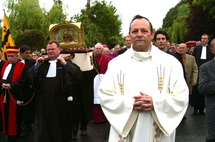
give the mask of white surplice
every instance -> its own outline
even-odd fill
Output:
[[[135,52],[132,48],[123,54],[115,58],[109,62],[108,69],[99,88],[98,92],[102,108],[104,113],[111,125],[109,137],[109,142],[175,142],[175,131],[182,119],[188,106],[188,94],[189,94],[187,85],[184,79],[182,67],[178,60],[173,56],[161,51],[154,46],[153,45],[150,52]],[[154,111],[143,111],[139,112],[133,109],[133,105],[134,101],[133,96],[140,95],[140,91],[152,96],[153,99]]]
[[[98,94],[98,89],[104,75],[105,74],[97,74],[94,79],[94,104],[100,104],[100,100]]]

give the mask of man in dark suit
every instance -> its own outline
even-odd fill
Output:
[[[27,85],[26,89],[24,91],[25,95],[24,102],[29,104],[23,106],[23,120],[22,125],[23,133],[22,131],[21,136],[24,136],[28,134],[32,131],[32,123],[36,122],[35,121],[36,109],[36,100],[37,99],[33,98],[32,99],[34,92],[31,86]],[[31,52],[30,47],[26,45],[22,45],[21,47],[20,45],[20,52],[19,50],[20,60],[21,62],[26,63],[27,67],[30,68],[34,65],[36,61],[30,58],[30,54]]]
[[[126,47],[122,49],[117,52],[118,55],[122,54],[128,49],[131,47],[131,41],[129,36],[128,36],[124,37],[125,47],[126,45]]]
[[[26,63],[29,68],[33,66],[35,64],[35,60],[31,59],[30,56],[31,51],[29,46],[25,45],[21,45],[23,46],[20,46],[20,52],[19,53],[20,57],[20,61],[24,63]]]
[[[183,63],[182,57],[179,53],[175,52],[177,53],[174,53],[168,50],[167,45],[168,44],[170,40],[167,32],[162,30],[159,30],[155,32],[154,36],[154,40],[156,45],[161,51],[166,52],[166,53],[171,55],[178,59],[178,60],[181,64],[183,69],[184,75],[185,80],[186,80],[185,71],[185,69]],[[183,119],[187,119],[185,115]]]
[[[193,55],[195,57],[198,68],[203,64],[209,61],[214,58],[214,56],[209,45],[208,44],[210,39],[208,34],[203,34],[201,37],[201,45],[197,46],[194,50]],[[195,115],[200,114],[204,115],[205,114],[204,110],[205,106],[205,96],[204,94],[200,94],[198,90],[198,85],[196,85],[193,87],[192,96],[192,100],[191,104],[194,108],[194,110],[193,114]]]
[[[175,54],[168,50],[167,45],[167,44],[169,41],[170,40],[168,35],[167,32],[160,30],[159,30],[155,32],[154,36],[154,40],[156,45],[160,50],[172,55],[175,56]]]
[[[199,71],[199,78],[198,89],[201,94],[205,94],[205,98],[206,116],[206,120],[208,128],[208,135],[206,138],[206,142],[215,142],[215,61],[213,58],[212,60],[207,62],[200,66]],[[214,38],[211,42],[211,49],[213,54],[215,54],[215,40]]]

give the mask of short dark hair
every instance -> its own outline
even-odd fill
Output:
[[[140,15],[135,15],[130,23],[129,30],[130,33],[131,27],[132,22],[136,19],[144,19],[148,21],[150,25],[150,31],[153,32],[153,28],[151,23],[147,18]]]
[[[169,42],[169,37],[167,32],[162,30],[157,30],[154,35],[154,41],[156,41],[156,36],[159,34],[165,35],[167,41],[168,40]]]
[[[124,40],[125,42],[127,37],[130,38],[128,34],[127,36],[124,36]]]
[[[23,53],[27,50],[31,50],[31,48],[27,45],[24,45],[20,46],[20,52]]]
[[[205,33],[201,36],[208,36],[208,40],[210,40],[210,38],[209,34]]]
[[[55,43],[59,49],[60,47],[60,46],[59,42],[55,41],[56,40],[52,40],[47,43],[50,44],[51,44]]]

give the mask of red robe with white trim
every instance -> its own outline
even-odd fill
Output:
[[[0,84],[2,87],[2,83],[9,83],[11,87],[10,91],[3,89],[1,86],[0,99],[0,130],[10,136],[17,135],[20,128],[21,118],[20,119],[21,116],[19,112],[19,107],[17,104],[17,100],[23,101],[22,100],[23,96],[22,89],[26,84],[27,68],[26,64],[23,63],[19,61],[13,64],[11,69],[6,80],[2,79],[6,68],[9,63],[7,60],[3,65],[1,69],[0,76]],[[6,103],[4,103],[5,101],[5,97],[6,99]],[[5,96],[6,94],[6,98]]]

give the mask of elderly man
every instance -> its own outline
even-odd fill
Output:
[[[47,45],[47,54],[48,58],[46,59],[41,57],[37,59],[36,63],[33,67],[29,69],[29,73],[33,84],[38,91],[37,96],[37,125],[38,131],[37,142],[68,142],[70,137],[68,131],[68,120],[69,122],[68,115],[69,111],[67,106],[67,102],[73,100],[72,93],[72,83],[80,83],[82,76],[80,69],[75,66],[68,61],[65,61],[60,55],[60,46],[58,42],[54,41],[50,41]]]
[[[182,61],[185,71],[187,86],[188,84],[190,97],[191,98],[193,86],[195,86],[197,84],[198,74],[198,67],[196,63],[195,57],[191,55],[187,54],[186,53],[187,49],[187,45],[185,43],[181,43],[178,48],[178,52],[181,56],[182,57]]]
[[[114,59],[109,62],[108,69],[103,79],[99,88],[99,95],[102,108],[111,126],[109,137],[109,142],[117,142],[121,141],[126,142],[141,142],[139,141],[150,142],[156,141],[165,142],[175,142],[175,130],[180,123],[186,111],[188,104],[188,88],[184,79],[182,67],[176,58],[161,51],[152,45],[151,41],[154,35],[152,24],[148,19],[137,14],[131,21],[129,29],[129,35],[132,42],[132,46],[130,50]]]
[[[94,51],[95,49],[94,55],[98,64],[100,67],[101,71],[99,72],[98,73],[94,79],[94,111],[92,119],[96,122],[94,123],[98,123],[105,122],[107,120],[104,114],[103,113],[103,112],[100,105],[100,99],[99,101],[97,90],[98,92],[98,87],[100,84],[102,80],[103,76],[106,72],[108,65],[109,61],[113,58],[111,58],[103,54],[102,53],[104,48],[102,44],[98,43],[96,43]]]
[[[21,110],[20,106],[23,102],[23,95],[24,97],[23,91],[25,87],[26,83],[27,73],[27,65],[19,61],[18,60],[19,57],[18,52],[19,47],[11,46],[10,46],[5,48],[7,48],[7,59],[1,67],[0,70],[1,70],[0,77],[1,78],[0,83],[1,87],[0,100],[0,113],[1,111],[0,117],[1,115],[0,121],[1,119],[0,126],[3,128],[0,128],[3,132],[4,133],[8,135],[8,142],[17,142],[19,137],[21,124],[21,116],[20,114]]]

